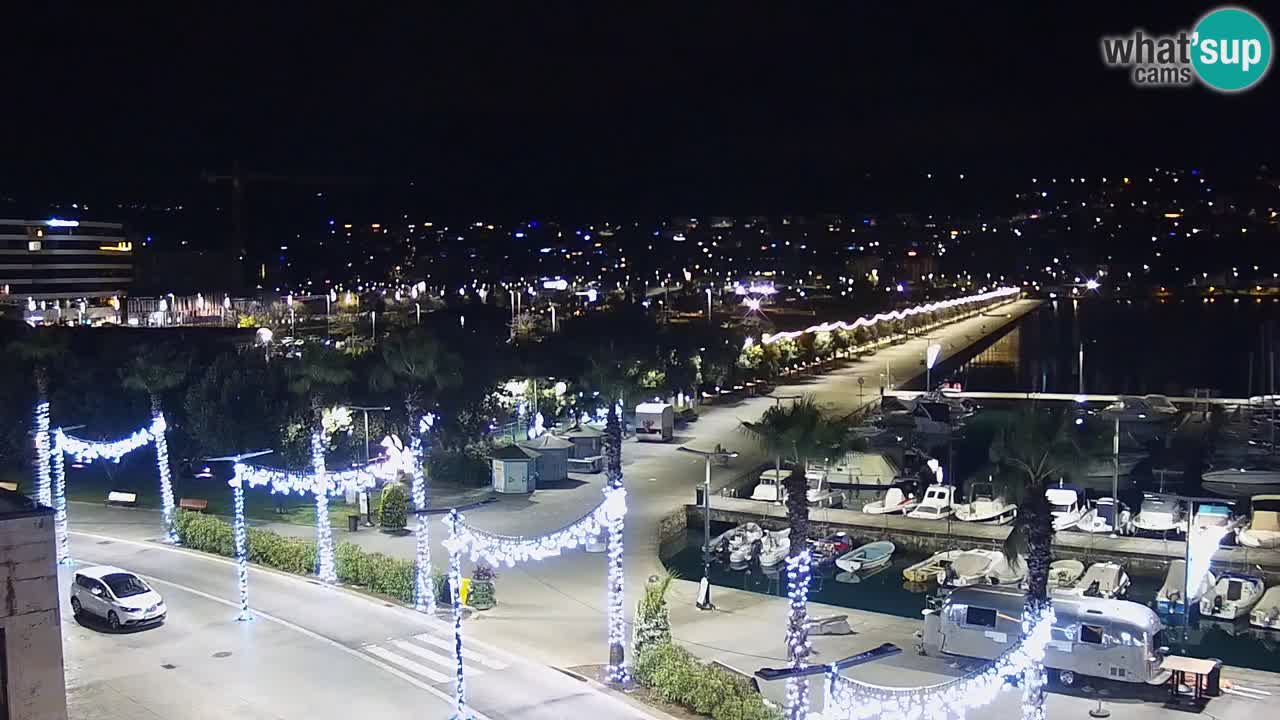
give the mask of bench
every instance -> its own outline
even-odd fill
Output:
[[[179,509],[200,512],[207,510],[208,504],[207,499],[195,498],[180,498],[178,504]]]
[[[13,492],[17,492],[18,487],[16,482],[0,482],[0,489],[1,489]]]
[[[133,492],[121,491],[109,491],[106,501],[106,504],[110,505],[129,506],[135,505],[137,500],[137,494]]]

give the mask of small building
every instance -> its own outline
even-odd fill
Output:
[[[564,438],[573,443],[572,457],[578,459],[594,458],[603,455],[603,431],[588,425],[579,425],[562,434]]]
[[[511,494],[520,494],[531,493],[536,489],[538,474],[538,459],[541,453],[515,445],[497,448],[491,455],[493,479],[493,490],[498,493]]]
[[[635,432],[637,441],[664,442],[670,441],[674,434],[674,410],[671,405],[664,403],[642,403],[636,406],[635,421]]]
[[[7,589],[7,601],[0,604],[0,677],[0,716],[36,720],[66,720],[67,712],[53,510],[12,491],[0,489],[0,555],[5,561],[0,571],[0,585]]]
[[[554,482],[568,479],[570,453],[575,448],[575,444],[568,440],[546,433],[534,439],[519,443],[519,447],[536,452],[539,456],[537,460],[537,474],[540,482]]]

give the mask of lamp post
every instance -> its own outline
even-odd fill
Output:
[[[707,300],[707,314],[708,324],[712,324],[712,290],[709,286],[706,290]]]
[[[926,382],[925,393],[929,392],[932,388],[931,383],[931,372],[932,368],[936,363],[942,349],[941,344],[933,343],[927,347],[926,354]]]
[[[696,604],[697,608],[701,610],[712,610],[715,606],[711,603],[709,574],[711,558],[710,535],[710,505],[711,483],[711,465],[713,460],[738,458],[739,452],[726,450],[718,445],[714,451],[703,451],[683,446],[677,450],[700,456],[704,459],[705,469],[703,497],[704,531],[703,558],[703,575]]]
[[[366,466],[370,459],[370,444],[369,411],[378,411],[389,412],[392,408],[388,406],[347,406],[351,410],[358,410],[363,412],[364,432],[364,459]],[[373,526],[367,492],[361,490],[356,496],[367,526]]]

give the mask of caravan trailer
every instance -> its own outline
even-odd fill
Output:
[[[1158,684],[1167,679],[1167,674],[1159,670],[1163,652],[1157,645],[1157,636],[1163,627],[1157,615],[1147,606],[1121,600],[1055,595],[1053,601],[1055,620],[1051,641],[1046,649],[1044,663],[1051,676],[1065,686],[1074,686],[1085,676],[1104,678],[1120,682]],[[970,586],[954,590],[939,609],[926,610],[922,646],[925,653],[992,659],[1007,651],[1019,639],[1024,596],[1019,590]]]

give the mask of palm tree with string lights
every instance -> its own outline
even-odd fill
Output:
[[[164,394],[182,386],[190,370],[191,357],[170,343],[162,343],[151,348],[135,347],[132,356],[120,371],[122,385],[127,389],[145,393],[148,397],[152,419],[152,428],[163,423],[162,398]],[[160,431],[154,438],[161,489],[163,517],[167,538],[172,542],[177,542],[173,498],[166,432]]]
[[[37,501],[47,506],[52,504],[52,492],[50,470],[50,456],[51,452],[49,428],[50,407],[49,400],[51,368],[62,360],[68,349],[66,338],[51,328],[30,329],[21,337],[9,343],[7,351],[21,362],[30,366],[34,381],[36,394],[32,429],[35,453],[34,458]]]
[[[804,667],[809,656],[807,600],[810,571],[808,482],[805,473],[808,461],[834,456],[850,448],[845,424],[830,419],[822,412],[813,396],[807,394],[788,406],[775,405],[766,410],[757,422],[742,422],[740,429],[764,451],[778,460],[787,459],[792,462],[791,471],[782,481],[787,511],[790,543],[787,562],[787,580],[790,605],[786,636],[787,651],[794,667]],[[788,718],[802,720],[806,717],[808,705],[808,684],[803,678],[788,679],[787,698]]]

